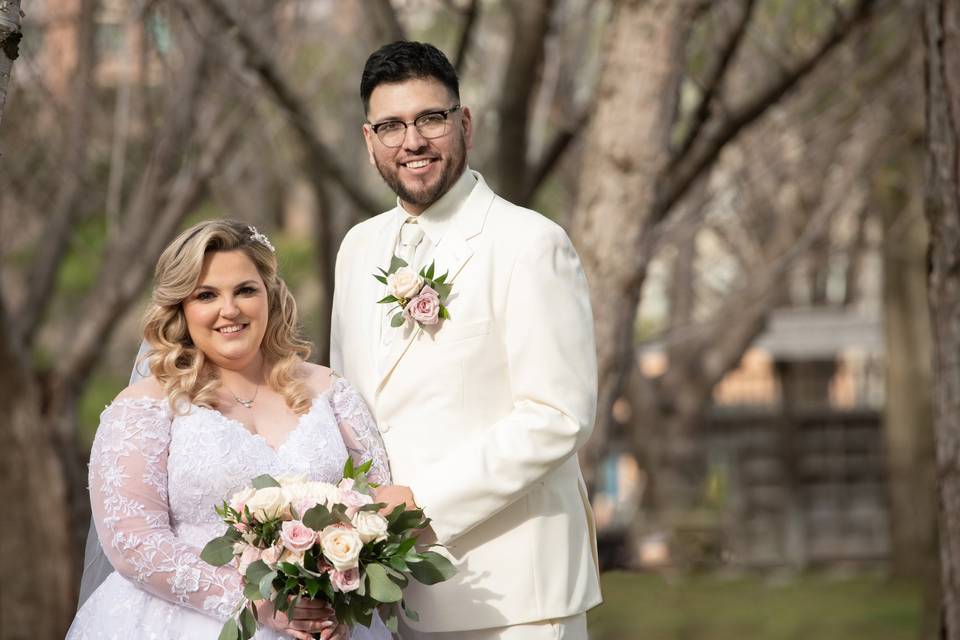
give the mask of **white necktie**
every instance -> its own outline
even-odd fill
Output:
[[[401,227],[398,242],[398,256],[406,262],[412,269],[419,270],[419,265],[415,264],[416,251],[424,236],[423,228],[417,223],[417,219],[409,216]]]

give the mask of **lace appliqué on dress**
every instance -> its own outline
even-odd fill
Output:
[[[360,394],[342,377],[335,376],[333,381],[330,402],[340,428],[341,435],[354,462],[360,464],[372,459],[372,465],[368,477],[370,481],[381,485],[390,483],[389,465],[385,449],[370,411]]]
[[[232,568],[215,568],[200,559],[198,549],[180,540],[170,528],[167,480],[167,463],[172,415],[165,400],[136,399],[116,401],[105,410],[91,452],[89,476],[93,516],[107,556],[119,573],[145,590],[163,599],[207,614],[222,620],[230,616],[242,598],[239,574]]]

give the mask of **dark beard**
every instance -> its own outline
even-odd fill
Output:
[[[403,201],[420,207],[427,208],[443,196],[452,186],[461,175],[466,165],[465,144],[461,140],[461,146],[455,151],[459,157],[459,161],[455,163],[447,163],[445,168],[435,185],[421,192],[415,193],[405,187],[399,177],[399,172],[388,173],[384,171],[379,161],[376,164],[378,171],[385,182],[396,195]]]

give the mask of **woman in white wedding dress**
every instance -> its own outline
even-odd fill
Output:
[[[235,613],[242,598],[240,575],[232,565],[212,567],[198,557],[203,545],[226,529],[213,508],[260,474],[303,474],[314,480],[337,481],[348,455],[360,462],[372,459],[371,482],[390,483],[386,457],[370,413],[356,390],[327,369],[304,362],[311,347],[296,336],[297,319],[295,302],[278,274],[273,245],[252,227],[235,221],[207,221],[182,233],[164,252],[157,266],[152,305],[147,313],[144,334],[151,348],[149,359],[151,376],[124,389],[103,412],[91,453],[89,479],[93,516],[103,549],[115,569],[81,607],[68,633],[67,639],[177,639],[216,640],[224,621]],[[302,638],[385,640],[391,636],[376,616],[370,629],[359,626],[351,633],[320,603],[304,603],[288,617],[261,602],[259,639]]]

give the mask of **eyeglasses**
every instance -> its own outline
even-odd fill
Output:
[[[407,126],[412,124],[423,138],[432,139],[444,136],[448,130],[448,116],[462,107],[459,105],[455,105],[446,110],[428,113],[421,115],[413,121],[409,122],[394,120],[371,125],[372,129],[384,146],[393,148],[401,146],[405,137]]]

